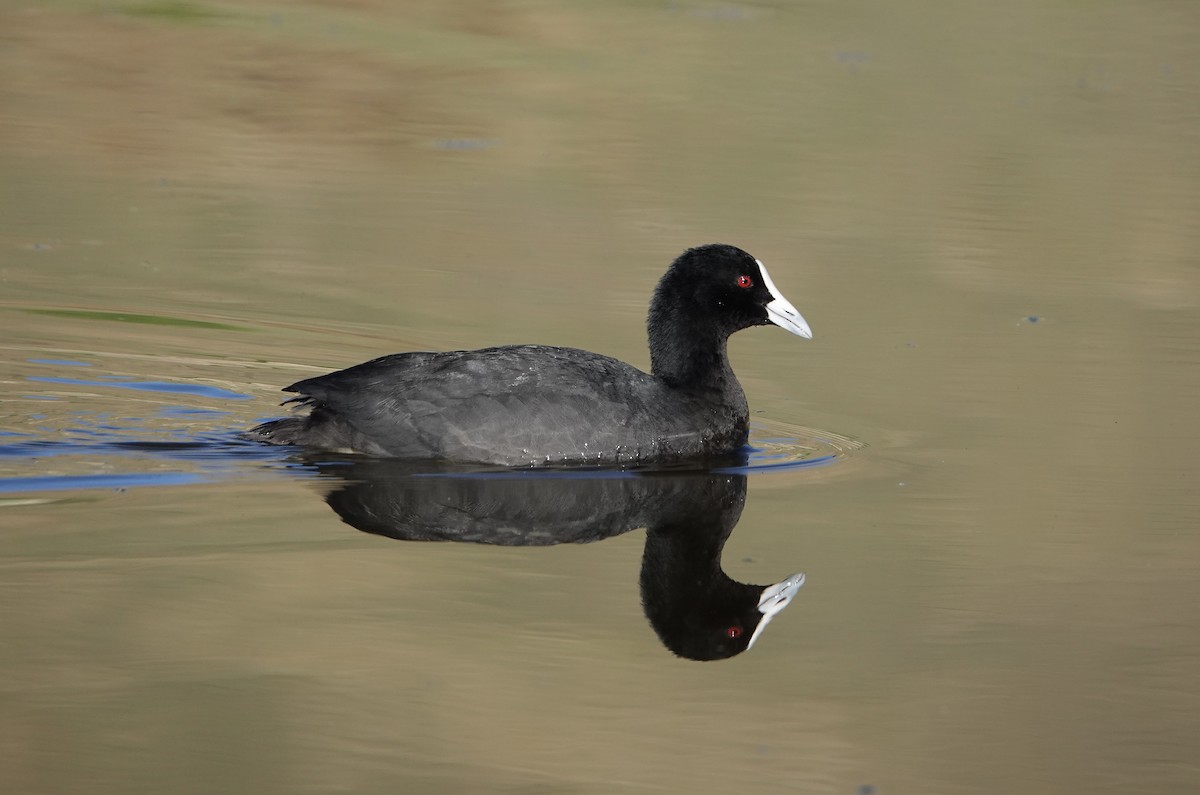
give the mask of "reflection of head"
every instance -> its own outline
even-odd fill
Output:
[[[649,525],[640,580],[643,606],[648,619],[665,646],[680,657],[696,660],[712,660],[730,658],[750,648],[774,615],[785,606],[803,583],[803,575],[795,575],[780,583],[767,587],[736,582],[727,576],[720,568],[721,551],[744,506],[745,476],[712,475],[702,484],[697,484],[686,509]]]
[[[744,474],[590,472],[560,473],[414,471],[412,464],[381,460],[353,459],[317,465],[323,474],[336,477],[340,483],[325,496],[328,503],[346,522],[361,530],[402,540],[467,542],[511,546],[531,546],[594,542],[640,527],[648,527],[640,581],[644,611],[665,646],[681,657],[703,660],[727,658],[750,648],[764,625],[796,593],[789,580],[767,588],[734,582],[720,570],[721,549],[741,514],[747,488]]]

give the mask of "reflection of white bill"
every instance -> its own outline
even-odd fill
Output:
[[[773,617],[787,606],[805,582],[805,573],[796,573],[783,580],[764,589],[758,603],[758,608],[763,617],[758,624],[747,646],[747,651],[751,648]]]

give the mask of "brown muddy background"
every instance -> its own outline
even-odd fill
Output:
[[[1153,2],[884,3],[248,2],[44,2],[0,1],[0,547],[0,780],[10,793],[423,792],[1185,793],[1200,790],[1200,466],[1200,5]],[[861,445],[825,468],[752,475],[746,510],[724,556],[732,577],[766,583],[803,569],[809,583],[748,655],[709,665],[673,659],[645,625],[637,595],[640,532],[589,546],[524,549],[394,542],[354,532],[328,511],[311,476],[220,445],[187,458],[138,454],[113,442],[218,439],[276,411],[279,385],[391,351],[533,341],[588,347],[645,366],[644,307],[655,280],[683,247],[716,240],[739,244],[761,258],[817,335],[811,344],[769,328],[738,335],[731,355],[759,419],[846,437]],[[142,391],[105,386],[117,380],[160,385]]]

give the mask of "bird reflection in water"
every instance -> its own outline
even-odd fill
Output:
[[[594,471],[554,472],[479,472],[418,469],[410,462],[348,457],[310,462],[324,475],[338,480],[325,499],[344,521],[362,531],[405,541],[444,541],[511,546],[536,546],[597,542],[644,526],[647,530],[640,579],[641,594],[645,615],[665,646],[680,657],[698,660],[725,659],[752,648],[771,619],[789,604],[805,580],[800,572],[769,586],[736,583],[720,569],[721,552],[744,507],[747,477],[741,473]]]

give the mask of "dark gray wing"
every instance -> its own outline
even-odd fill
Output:
[[[643,443],[636,418],[661,412],[661,386],[650,376],[618,360],[575,349],[540,346],[511,346],[473,351],[395,354],[287,387],[314,406],[313,420],[343,423],[391,456],[445,458],[507,465],[540,465],[594,459],[599,463],[611,463],[624,450],[630,461],[638,455],[637,445]]]

